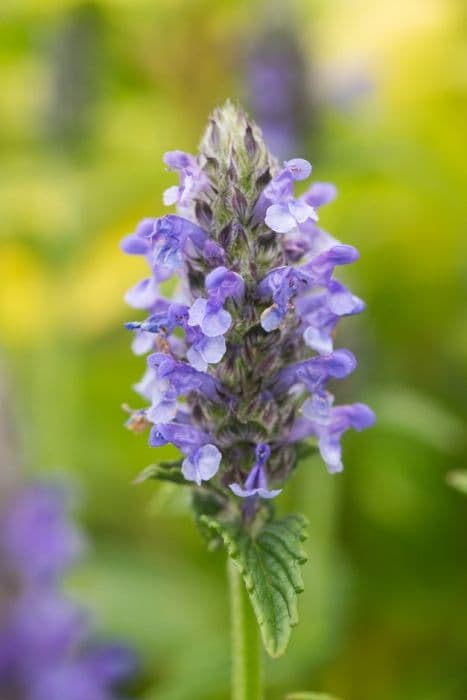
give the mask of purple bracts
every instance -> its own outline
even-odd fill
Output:
[[[277,496],[297,460],[296,443],[307,438],[314,440],[330,472],[342,469],[340,438],[349,427],[359,430],[374,423],[373,412],[362,404],[333,408],[327,382],[347,377],[357,367],[354,355],[346,349],[334,349],[336,328],[341,317],[362,312],[365,304],[334,277],[337,269],[358,260],[357,249],[340,243],[318,227],[318,210],[337,195],[334,185],[315,181],[300,197],[295,195],[295,183],[311,177],[311,163],[296,157],[279,166],[268,151],[257,128],[241,110],[228,103],[213,114],[197,157],[177,151],[166,154],[165,163],[179,174],[180,183],[165,192],[165,204],[177,204],[177,213],[143,221],[121,244],[125,252],[145,256],[152,275],[131,289],[126,299],[133,307],[148,310],[148,318],[126,324],[135,335],[133,346],[135,353],[149,352],[147,372],[135,388],[149,403],[136,411],[127,423],[136,430],[151,428],[150,443],[154,448],[171,442],[181,451],[180,470],[186,480],[211,491],[226,504],[233,499],[245,499],[257,509],[262,500]],[[172,301],[159,296],[159,283],[175,270],[179,281]]]

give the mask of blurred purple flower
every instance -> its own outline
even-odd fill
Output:
[[[310,126],[310,99],[307,89],[308,80],[305,60],[294,32],[292,28],[282,25],[276,29],[269,27],[263,28],[261,36],[256,36],[253,48],[249,54],[245,74],[245,80],[252,111],[263,132],[265,140],[272,152],[280,158],[287,158],[301,149],[305,125]]]
[[[35,584],[52,582],[75,562],[84,550],[84,540],[69,521],[69,495],[62,487],[37,484],[29,487],[18,493],[6,516],[2,519],[1,538],[3,551],[7,561],[20,575],[24,583]]]
[[[0,548],[0,579],[6,575],[10,581],[9,594],[0,610],[2,625],[0,632],[0,697],[24,700],[117,700],[117,685],[134,674],[136,667],[135,655],[124,647],[116,644],[97,646],[91,641],[94,636],[89,617],[83,610],[60,592],[60,576],[75,562],[83,550],[83,539],[69,520],[70,496],[64,489],[52,485],[36,484],[19,491],[1,513]]]

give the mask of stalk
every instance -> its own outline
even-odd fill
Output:
[[[229,558],[228,563],[228,573],[230,597],[232,647],[231,666],[231,700],[263,700],[262,650],[257,622],[240,572]]]

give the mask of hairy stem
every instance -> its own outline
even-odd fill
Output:
[[[263,700],[262,677],[262,652],[257,622],[240,572],[229,558],[228,563],[228,572],[230,597],[232,641],[231,672],[231,700]]]

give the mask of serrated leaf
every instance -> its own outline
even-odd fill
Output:
[[[280,520],[267,522],[253,535],[241,527],[223,524],[213,519],[204,517],[205,524],[221,536],[231,558],[241,572],[260,627],[263,643],[268,653],[275,658],[284,653],[290,639],[292,627],[298,623],[297,594],[303,591],[303,584],[300,567],[307,559],[301,544],[306,538],[307,520],[301,515],[290,515]]]
[[[139,484],[151,479],[153,479],[175,483],[187,483],[181,471],[181,460],[177,460],[177,461],[161,463],[157,465],[150,465],[144,469],[142,471],[133,481],[134,484]]]
[[[463,470],[456,470],[458,471],[453,471],[448,474],[447,479],[448,483],[462,493],[467,494],[467,471]]]
[[[298,692],[296,693],[288,694],[285,700],[340,700],[328,694],[308,692]]]

